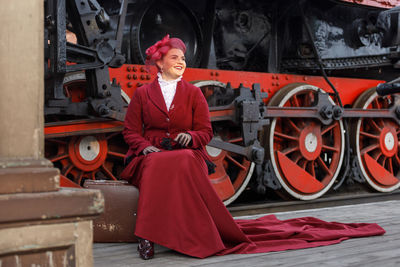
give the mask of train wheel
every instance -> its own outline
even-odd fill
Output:
[[[126,151],[121,135],[118,131],[118,133],[98,134],[83,136],[76,136],[50,139],[46,139],[46,148],[45,150],[46,156],[54,165],[60,169],[60,174],[68,178],[77,184],[82,186],[84,179],[106,179],[117,180],[118,174],[123,170],[123,162]]]
[[[271,161],[273,168],[275,174],[282,186],[284,195],[288,195],[293,198],[304,200],[309,200],[318,198],[328,191],[334,183],[339,173],[342,163],[344,155],[344,130],[342,121],[335,121],[329,125],[322,125],[321,122],[315,119],[293,118],[274,118],[267,129],[266,139],[264,139],[264,145],[266,149],[266,153]],[[278,91],[267,104],[271,106],[290,107],[308,107],[313,106],[316,99],[319,88],[311,85],[303,84],[291,84]]]
[[[208,175],[216,191],[225,204],[228,205],[234,201],[246,188],[251,178],[254,168],[254,163],[249,161],[243,156],[231,152],[208,146],[206,146],[206,150],[210,158],[216,166],[215,173]],[[209,104],[212,103],[222,103],[226,101],[226,96],[221,96],[225,91],[226,84],[216,81],[197,81],[192,84],[201,88]],[[214,137],[230,143],[241,145],[242,143],[241,133],[234,126],[226,124],[228,122],[219,122],[213,124],[214,133]],[[218,94],[224,101],[213,99]]]
[[[216,191],[225,204],[228,205],[234,201],[244,190],[249,182],[254,169],[254,164],[243,157],[227,151],[212,147],[206,145],[206,150],[211,159],[216,166],[214,174],[208,175]],[[225,140],[231,143],[239,143],[243,140],[240,138],[237,139]]]
[[[78,185],[82,185],[85,179],[109,179],[116,180],[123,169],[123,164],[124,156],[127,151],[127,147],[123,140],[122,135],[118,132],[112,133],[104,133],[98,134],[69,136],[58,138],[45,138],[45,154],[46,158],[53,162],[54,165],[60,169],[60,174],[74,182]],[[66,97],[70,98],[71,102],[80,102],[85,101],[86,97],[85,91],[86,89],[86,78],[84,72],[76,72],[65,76],[63,86]],[[123,91],[121,91],[121,97],[127,103],[131,102],[129,96]],[[65,179],[63,185],[70,187]],[[51,118],[59,122],[61,118]]]
[[[381,192],[390,192],[398,188],[400,184],[398,177],[400,170],[399,139],[400,129],[398,124],[390,119],[380,118],[360,118],[352,124],[351,138],[353,149],[356,153],[357,160],[362,174],[370,187],[375,190]],[[354,104],[354,108],[371,109],[386,109],[393,106],[395,96],[391,95],[384,97],[378,97],[375,88],[371,88],[360,95]]]

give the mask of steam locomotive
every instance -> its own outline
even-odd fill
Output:
[[[46,157],[60,169],[62,186],[81,186],[85,179],[117,179],[124,166],[124,158],[127,148],[121,135],[126,108],[136,88],[154,80],[155,70],[148,72],[144,65],[146,48],[167,34],[183,39],[187,47],[187,69],[183,78],[201,88],[208,103],[215,137],[206,148],[210,157],[216,165],[216,172],[210,175],[210,179],[222,200],[227,206],[246,190],[251,189],[259,194],[277,193],[281,196],[302,200],[312,200],[355,182],[377,192],[391,192],[399,188],[400,154],[399,150],[400,116],[399,96],[390,91],[388,95],[381,96],[376,93],[376,86],[383,83],[396,84],[400,66],[399,0],[386,1],[372,0],[289,0],[281,1],[231,0],[175,1],[157,0],[45,0],[45,149]]]

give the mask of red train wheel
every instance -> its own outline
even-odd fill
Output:
[[[268,156],[271,161],[274,172],[283,187],[283,192],[296,199],[307,200],[318,198],[328,191],[335,181],[340,170],[344,155],[344,136],[343,125],[341,121],[335,121],[330,125],[325,126],[315,119],[277,118],[272,120],[271,124],[267,129],[267,134],[264,143]],[[268,104],[273,106],[296,107],[309,107],[313,105],[319,88],[305,84],[291,84],[278,91],[271,99]]]
[[[243,191],[251,178],[254,168],[254,164],[246,159],[242,156],[223,150],[207,146],[205,147],[211,159],[216,166],[214,174],[208,175],[216,191],[225,205],[228,205],[234,201]],[[239,139],[224,140],[232,143],[240,142],[243,140]]]
[[[216,166],[215,171],[217,171],[209,176],[209,177],[216,191],[225,205],[228,205],[238,198],[241,193],[245,190],[251,178],[254,168],[254,163],[249,161],[243,156],[223,150],[207,146],[205,147],[211,159]],[[237,129],[238,126],[228,125],[228,122],[219,122],[213,124],[214,132],[214,138],[218,138],[231,143],[242,144],[242,140],[240,130]],[[216,95],[224,94],[226,85],[217,81],[197,81],[192,84],[201,88],[209,104],[222,102],[214,99]],[[221,97],[227,102],[226,96]]]
[[[125,145],[123,145],[123,141],[120,133],[111,133],[109,134],[100,134],[84,136],[76,136],[53,139],[46,139],[45,148],[46,158],[53,162],[55,166],[59,168],[61,175],[65,176],[79,185],[83,184],[84,179],[109,179],[116,180],[123,167],[123,162],[126,151]]]
[[[399,138],[400,130],[399,125],[390,119],[378,118],[360,118],[352,124],[351,138],[353,149],[356,153],[357,160],[360,167],[361,173],[371,188],[380,192],[390,192],[400,187],[400,180],[397,178],[400,172]],[[354,108],[371,109],[386,109],[392,107],[395,101],[395,96],[391,95],[384,97],[378,97],[374,87],[359,96],[354,105]]]

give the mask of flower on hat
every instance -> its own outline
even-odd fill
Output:
[[[167,34],[162,40],[157,42],[146,50],[146,53],[147,57],[152,58],[153,58],[153,56],[157,51],[159,49],[163,47],[164,46],[168,45],[169,39],[169,34]]]
[[[146,59],[145,64],[147,67],[148,72],[149,70],[149,66],[154,65],[156,65],[156,62],[162,58],[171,48],[176,48],[182,50],[185,54],[186,50],[186,47],[182,40],[178,38],[170,38],[169,34],[167,34],[164,38],[148,48],[145,52],[146,54]]]

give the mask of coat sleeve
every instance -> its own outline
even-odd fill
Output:
[[[193,111],[193,121],[192,130],[186,132],[192,136],[192,143],[191,148],[198,148],[207,145],[210,141],[213,136],[212,128],[210,120],[208,105],[200,89],[195,87],[196,92],[195,94],[193,108],[192,113]]]
[[[142,102],[139,91],[141,89],[137,89],[134,94],[128,107],[124,123],[124,130],[122,131],[125,141],[136,156],[140,154],[145,147],[151,146],[151,143],[143,137]]]

